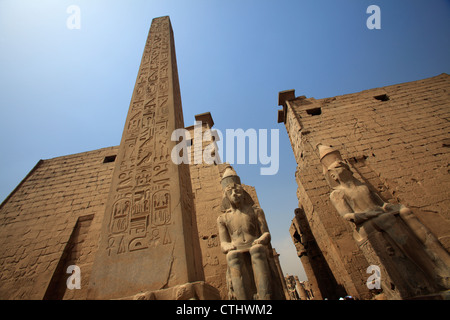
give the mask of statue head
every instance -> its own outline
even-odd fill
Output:
[[[244,189],[242,185],[239,177],[231,166],[228,166],[225,170],[221,180],[221,184],[224,195],[222,206],[223,209],[227,209],[231,206],[238,207],[248,202],[251,206],[253,203],[250,196]]]
[[[353,174],[349,166],[342,158],[340,152],[336,149],[330,146],[320,144],[317,146],[319,153],[320,161],[322,165],[323,169],[323,173],[329,185],[333,188],[335,188],[339,186],[341,182],[345,182],[350,181],[354,179]]]
[[[331,164],[329,165],[327,170],[330,178],[339,183],[340,182],[345,182],[353,179],[353,174],[348,165],[348,164],[341,160],[336,160]]]
[[[335,149],[330,146],[319,144],[317,147],[319,154],[320,161],[322,165],[323,171],[325,178],[329,185],[333,188],[339,186],[339,185],[338,181],[330,176],[329,168],[334,162],[338,161],[342,161],[342,158],[339,151]]]

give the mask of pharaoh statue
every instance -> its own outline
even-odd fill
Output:
[[[239,177],[230,165],[225,170],[221,182],[224,195],[222,206],[223,213],[217,219],[221,249],[226,255],[227,267],[227,281],[230,299],[245,300],[259,299],[268,300],[273,298],[273,281],[271,272],[269,248],[271,238],[263,210],[254,204],[252,199],[242,186]]]
[[[388,273],[391,280],[390,288],[382,288],[392,291],[396,286],[397,298],[419,296],[448,290],[450,286],[450,256],[434,235],[420,222],[410,209],[400,204],[392,204],[384,201],[364,183],[355,178],[348,164],[342,159],[339,151],[330,147],[319,144],[318,147],[320,159],[326,179],[333,190],[330,196],[331,202],[341,216],[354,225],[354,238],[358,242],[368,261],[377,261],[383,263],[383,269]],[[368,242],[373,250],[367,250]],[[374,252],[377,257],[373,259]]]

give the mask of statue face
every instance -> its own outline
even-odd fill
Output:
[[[328,170],[331,178],[336,181],[342,181],[344,182],[350,179],[352,179],[353,175],[353,174],[347,164],[341,161],[336,161],[332,164],[331,164]]]
[[[232,204],[237,205],[241,203],[241,202],[244,198],[244,191],[241,185],[235,184],[228,186],[225,190],[226,197],[227,197]]]

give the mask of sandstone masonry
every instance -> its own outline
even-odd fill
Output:
[[[417,217],[434,235],[448,251],[450,246],[450,227],[449,220],[450,196],[449,159],[450,75],[442,74],[432,78],[367,90],[357,93],[322,99],[307,98],[303,96],[296,97],[293,90],[279,92],[279,103],[284,108],[278,112],[278,121],[285,124],[298,166],[296,173],[300,214],[304,216],[313,237],[324,258],[322,268],[329,268],[336,282],[335,291],[344,288],[346,293],[360,299],[372,299],[376,292],[369,290],[366,285],[368,263],[353,239],[351,225],[339,216],[329,200],[330,188],[323,176],[317,148],[318,144],[330,145],[341,151],[342,157],[350,164],[358,179],[368,185],[386,202],[403,204],[412,210]],[[290,234],[295,238],[298,224],[295,220]]]

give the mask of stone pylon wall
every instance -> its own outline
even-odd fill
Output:
[[[330,188],[324,178],[316,147],[319,143],[330,145],[341,151],[343,158],[349,162],[356,177],[367,184],[387,202],[399,202],[410,208],[422,223],[427,226],[448,251],[450,247],[450,179],[448,173],[449,154],[450,76],[445,73],[432,78],[367,90],[357,93],[323,99],[296,97],[292,90],[280,93],[280,104],[284,107],[279,112],[278,121],[285,124],[298,166],[296,176],[298,191],[299,207],[304,210],[313,235],[338,283],[344,287],[349,295],[366,299],[372,296],[366,286],[368,263],[353,240],[350,223],[341,218],[329,201]]]
[[[0,299],[42,299],[46,298],[63,299],[85,299],[94,258],[96,253],[105,204],[109,189],[114,164],[111,160],[117,153],[118,147],[112,147],[40,161],[0,206]],[[66,281],[69,276],[65,271],[70,264],[79,266],[81,270],[81,290],[67,290]]]

